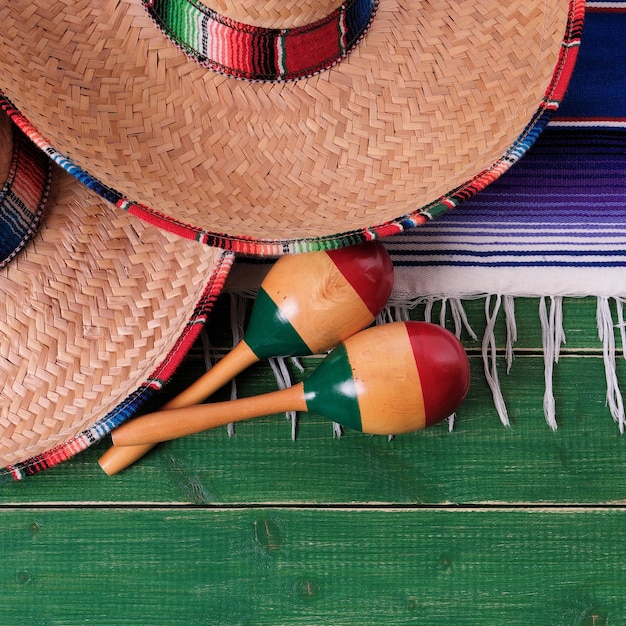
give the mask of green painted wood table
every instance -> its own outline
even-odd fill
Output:
[[[424,431],[391,439],[348,432],[336,438],[331,423],[313,413],[300,416],[295,440],[284,414],[237,424],[231,437],[225,427],[159,445],[138,463],[112,478],[103,474],[96,461],[109,445],[106,441],[51,470],[19,482],[0,484],[0,626],[101,624],[108,625],[380,624],[594,626],[626,624],[626,441],[606,409],[603,356],[596,329],[595,299],[567,302],[564,323],[568,339],[553,373],[559,428],[553,432],[543,418],[544,365],[536,300],[517,301],[519,340],[511,373],[501,377],[512,426],[502,427],[483,373],[480,343],[463,336],[472,367],[472,387],[451,432],[445,422]],[[277,388],[270,365],[260,362],[236,380],[240,397]],[[228,296],[221,297],[208,330],[217,357],[229,348]],[[198,345],[167,393],[173,394],[203,372],[203,354]],[[288,362],[294,380],[306,375],[323,356],[301,358],[304,373]],[[471,324],[480,330],[483,302],[468,306]],[[619,380],[626,381],[626,361],[617,363]],[[229,397],[228,387],[217,394],[221,400]]]

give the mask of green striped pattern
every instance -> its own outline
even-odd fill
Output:
[[[192,0],[143,0],[144,5],[148,8],[152,17],[163,30],[171,32],[177,44],[184,48],[189,52],[202,49],[202,28],[203,14]]]

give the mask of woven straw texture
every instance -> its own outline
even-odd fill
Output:
[[[572,6],[567,0],[453,1],[383,0],[365,38],[347,58],[329,70],[304,80],[277,84],[238,81],[210,71],[186,56],[160,31],[137,0],[12,0],[0,9],[0,89],[55,147],[100,181],[159,214],[212,233],[225,233],[232,241],[245,236],[260,240],[334,238],[339,233],[365,229],[420,210],[494,165],[507,153],[542,107],[554,75],[570,23]],[[243,3],[221,3],[216,9],[232,8],[231,16],[241,19],[246,12],[263,24],[272,24],[293,9],[288,3],[264,15]],[[324,12],[320,2],[291,21],[307,20]]]
[[[326,0],[308,0],[304,2],[300,0],[285,0],[281,2],[267,3],[261,3],[256,0],[208,0],[203,3],[220,14],[238,22],[247,23],[266,28],[286,28],[301,27],[321,19],[341,4],[340,0],[330,3]]]
[[[0,272],[0,462],[0,466],[16,463],[60,444],[111,411],[142,385],[161,361],[172,352],[183,329],[203,295],[208,279],[224,252],[161,231],[111,207],[58,168],[53,169],[52,187],[40,229],[29,246]],[[1,180],[6,178],[12,139],[7,117],[0,116]]]

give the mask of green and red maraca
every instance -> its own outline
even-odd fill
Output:
[[[289,388],[252,397],[179,409],[165,410],[140,417],[121,426],[112,433],[115,446],[130,446],[155,443],[187,435],[233,422],[289,410],[314,412],[348,427],[370,434],[394,435],[419,430],[451,415],[463,401],[469,388],[470,375],[468,359],[458,339],[450,332],[436,325],[424,322],[395,322],[366,329],[345,340],[327,356],[308,379]]]
[[[393,286],[393,267],[387,251],[379,241],[372,241],[336,250],[284,256],[276,261],[261,284],[244,337],[226,356],[188,388],[164,405],[163,410],[190,406],[202,402],[240,372],[261,359],[279,356],[303,356],[327,351],[348,337],[370,325],[387,302]],[[152,444],[134,448],[110,448],[98,461],[107,474],[113,475],[137,460],[151,449]]]

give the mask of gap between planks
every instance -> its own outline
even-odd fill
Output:
[[[313,503],[309,504],[269,503],[225,504],[196,504],[180,502],[165,503],[161,502],[118,502],[114,503],[98,502],[63,503],[59,502],[33,503],[0,503],[0,513],[5,512],[32,510],[57,510],[62,511],[82,509],[87,510],[122,510],[145,511],[172,510],[204,510],[214,512],[222,512],[248,510],[274,510],[295,511],[299,510],[338,511],[410,512],[429,511],[447,511],[457,513],[479,512],[484,511],[495,512],[500,511],[557,512],[608,511],[626,511],[626,501],[619,501],[612,503],[582,503],[578,504],[546,503],[467,503],[462,505],[448,504],[391,504],[379,503],[337,504]]]

